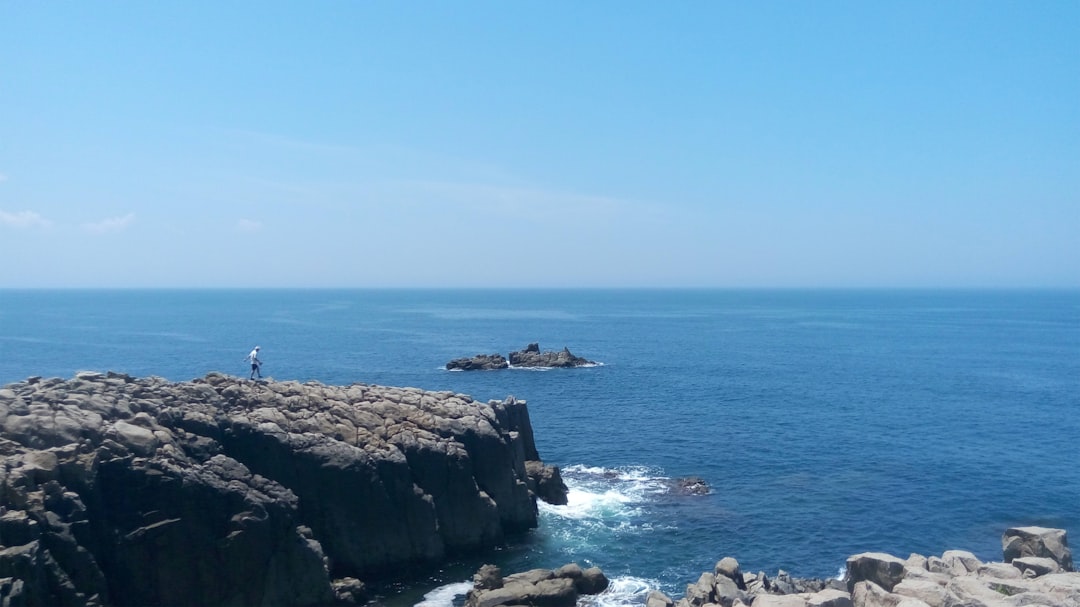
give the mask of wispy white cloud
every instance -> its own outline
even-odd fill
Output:
[[[8,179],[8,177],[6,174],[2,173],[0,173],[0,183],[2,183]]]
[[[12,213],[0,210],[0,225],[18,228],[32,228],[37,227],[46,228],[51,226],[52,222],[44,218],[36,212],[30,211],[21,211]]]
[[[245,219],[240,219],[236,225],[236,230],[243,232],[251,233],[260,231],[263,227],[263,225],[260,221]]]
[[[87,231],[92,233],[99,234],[122,231],[131,225],[135,220],[135,213],[129,213],[126,215],[117,217],[107,218],[100,221],[86,223],[82,224],[82,228]]]
[[[643,212],[647,207],[641,204],[612,197],[561,191],[485,184],[426,181],[414,181],[401,184],[404,189],[422,193],[422,198],[430,203],[441,205],[449,204],[490,215],[497,215],[520,220],[562,222],[570,218],[609,218]]]

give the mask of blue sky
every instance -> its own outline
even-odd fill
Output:
[[[1076,2],[439,2],[191,3],[143,2],[32,3],[0,1],[0,287],[1080,287],[1080,4]]]

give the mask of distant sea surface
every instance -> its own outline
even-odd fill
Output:
[[[260,344],[265,374],[278,380],[379,384],[461,392],[483,401],[511,396],[527,400],[541,458],[562,468],[571,491],[569,506],[541,506],[540,528],[492,555],[448,565],[438,573],[384,590],[394,604],[451,605],[479,563],[496,562],[509,571],[576,563],[600,566],[617,584],[608,604],[639,604],[650,587],[678,596],[721,557],[735,556],[745,571],[787,571],[798,577],[834,577],[851,553],[882,550],[902,557],[966,548],[985,561],[1001,559],[1000,534],[1011,525],[1062,527],[1080,538],[1080,291],[608,290],[0,290],[0,385],[37,375],[69,378],[79,370],[111,370],[187,381],[215,370],[247,377],[246,353]],[[573,369],[448,372],[443,364],[456,357],[520,350],[531,342],[598,361],[601,366]],[[707,496],[678,496],[667,490],[672,478],[701,476],[712,490]]]

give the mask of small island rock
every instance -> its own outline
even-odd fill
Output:
[[[595,365],[595,362],[573,355],[566,346],[560,352],[547,351],[542,353],[538,343],[531,343],[523,350],[509,353],[509,365],[517,367],[527,367],[536,368],[540,367],[567,368]]]
[[[505,369],[509,367],[507,359],[499,354],[480,354],[469,358],[460,358],[452,360],[446,364],[446,370],[462,370],[466,371],[477,370],[490,370]]]

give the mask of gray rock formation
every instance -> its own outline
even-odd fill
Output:
[[[1007,529],[1002,538],[1002,544],[1004,560],[1007,564],[1020,557],[1039,557],[1052,559],[1063,571],[1073,571],[1072,557],[1064,530],[1039,527],[1019,527]]]
[[[460,358],[452,360],[445,365],[447,370],[489,370],[504,369],[510,366],[533,368],[566,368],[597,365],[596,363],[574,355],[566,348],[558,352],[551,351],[541,352],[538,343],[531,343],[523,350],[509,353],[509,361],[499,354],[479,354],[472,357]]]
[[[1053,607],[1080,607],[1080,573],[1070,572],[1062,563],[1071,563],[1065,530],[1028,527],[1007,530],[1003,538],[1005,562],[981,563],[970,551],[950,550],[939,556],[912,555],[905,560],[883,553],[864,553],[848,558],[845,581],[790,578],[783,570],[771,582],[763,573],[742,575],[742,585],[738,584],[739,566],[736,560],[727,556],[716,564],[715,571],[702,574],[698,581],[687,586],[686,596],[673,603],[677,607],[700,607],[715,605],[734,607],[1010,607],[1032,606]],[[672,607],[672,600],[659,592],[652,592],[646,600],[646,607]],[[1023,548],[1013,539],[1020,538]]]
[[[525,468],[540,468],[525,402],[510,398],[483,404],[461,394],[365,385],[329,386],[313,382],[249,382],[218,374],[180,383],[115,374],[81,373],[71,380],[31,378],[0,390],[0,605],[314,605],[365,601],[363,582],[403,568],[431,565],[448,556],[498,546],[507,535],[537,526],[537,511]]]
[[[572,563],[554,570],[536,569],[503,577],[499,569],[492,565],[484,565],[473,577],[474,586],[466,596],[466,607],[532,606],[537,607],[575,607],[580,595],[597,595],[608,587],[609,581],[602,571],[595,567],[583,570],[579,565]]]
[[[562,478],[559,467],[545,464],[534,460],[526,462],[526,470],[528,477],[530,490],[539,498],[548,503],[555,505],[568,505],[568,496],[569,490]]]
[[[694,476],[671,479],[669,482],[672,492],[678,495],[707,495],[711,492],[707,483],[703,478]]]
[[[906,561],[884,553],[861,553],[848,558],[846,562],[847,573],[846,578],[849,591],[856,583],[866,580],[870,581],[889,591],[903,578],[905,569]]]
[[[549,351],[541,352],[538,343],[531,343],[523,350],[509,353],[509,365],[517,367],[546,367],[563,368],[587,366],[597,364],[594,362],[574,355],[566,348],[558,352]]]
[[[506,358],[499,354],[479,354],[470,358],[460,358],[452,360],[445,365],[447,370],[462,370],[466,371],[479,370],[491,370],[504,369],[508,368],[509,364]]]

